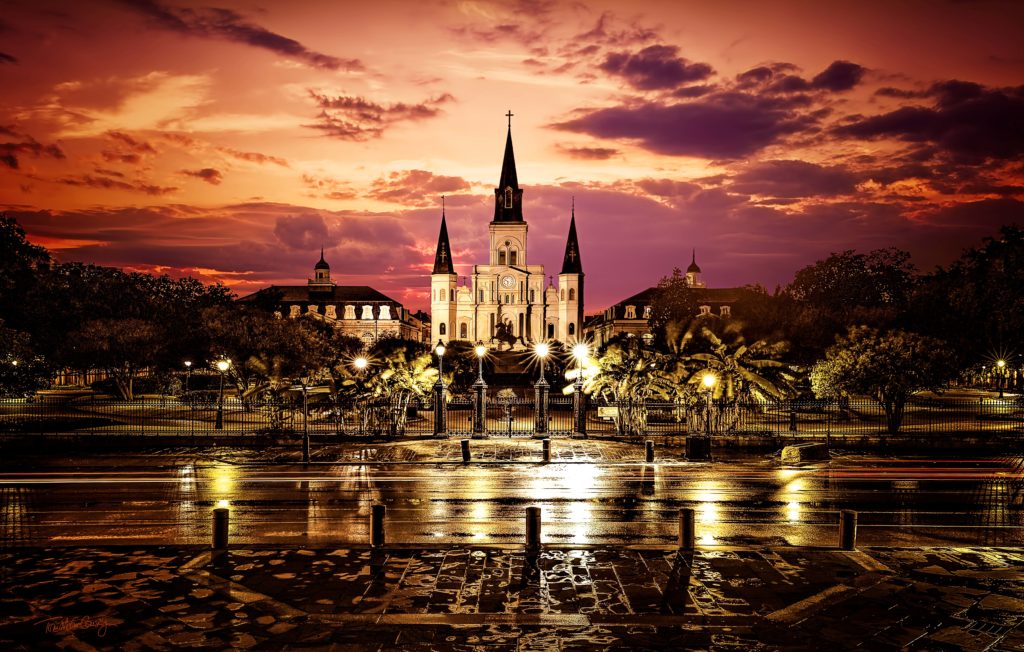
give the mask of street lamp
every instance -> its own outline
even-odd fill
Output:
[[[474,418],[473,429],[474,437],[484,437],[486,430],[486,394],[487,386],[483,376],[483,360],[489,350],[479,339],[474,348],[474,351],[478,359],[478,377],[473,386],[474,390]]]
[[[1005,373],[1006,362],[1002,359],[999,359],[996,364],[998,368],[997,383],[999,387],[999,398],[1003,398]]]
[[[353,362],[353,365],[358,372],[362,373],[367,369],[369,362],[367,358],[359,355]],[[359,412],[359,434],[363,435],[365,431],[365,421],[366,417],[365,398],[363,398],[363,405]]]
[[[547,343],[541,342],[534,346],[534,351],[540,362],[540,375],[538,380],[535,385],[535,433],[542,434],[547,432],[547,416],[549,385],[545,378],[546,357],[550,354],[550,348]]]
[[[574,406],[575,434],[580,437],[586,437],[586,407],[584,401],[583,387],[584,365],[588,357],[589,351],[589,347],[584,343],[580,342],[573,347],[572,353],[577,362],[577,376],[573,386],[574,392]]]
[[[186,374],[185,393],[187,394],[189,390],[190,375],[191,371],[192,362],[187,359],[184,363],[186,370]]]
[[[717,378],[714,373],[707,371],[702,377],[701,382],[707,392],[706,432],[706,435],[710,437],[711,433],[711,414],[713,389],[717,382]]]
[[[438,358],[438,378],[434,386],[435,395],[434,399],[434,435],[441,435],[446,433],[446,419],[444,399],[444,392],[445,388],[443,380],[443,358],[446,348],[440,338],[434,348],[434,351]]]
[[[215,365],[220,374],[219,397],[215,425],[215,429],[223,429],[223,413],[224,391],[224,381],[225,375],[231,364],[227,359],[218,360]]]

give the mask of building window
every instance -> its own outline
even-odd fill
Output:
[[[568,326],[568,335],[572,336],[575,335],[575,324],[571,322]]]
[[[652,306],[648,305],[644,307],[643,315],[643,319],[645,319],[649,320],[651,318]]]
[[[498,265],[505,265],[506,263],[506,252],[503,250],[499,250],[498,253]]]
[[[460,338],[464,340],[468,338],[468,326],[465,322],[460,325]]]
[[[483,290],[479,290],[479,303],[483,303],[484,301],[484,292]]]
[[[570,288],[569,291],[569,301],[574,301],[576,297],[576,293],[574,288]]]
[[[547,327],[547,338],[550,339],[554,339],[555,335],[555,325],[553,324],[548,324]]]
[[[456,292],[453,288],[450,292],[450,299],[453,303],[456,299]]]
[[[730,306],[721,306],[720,311],[721,316],[724,317],[730,317],[731,315],[731,310]]]
[[[513,192],[511,188],[507,187],[504,194],[504,208],[512,208]]]
[[[440,289],[439,292],[440,301],[446,301],[446,293],[445,289]]]
[[[446,331],[446,324],[444,323],[440,323],[439,326],[439,335],[443,336],[447,334]]]
[[[563,301],[565,300],[565,289],[563,288],[560,292],[560,300]]]
[[[535,290],[531,289],[529,292],[529,302],[534,304],[535,300]]]
[[[509,254],[509,263],[512,267],[518,264],[517,250],[512,250]]]
[[[703,316],[709,315],[711,312],[711,307],[706,305],[702,306],[700,306],[700,315]]]
[[[636,319],[636,305],[627,305],[625,309],[625,319]]]

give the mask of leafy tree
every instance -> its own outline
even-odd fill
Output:
[[[941,387],[953,372],[954,367],[946,343],[933,338],[902,330],[880,330],[865,326],[851,327],[846,336],[838,338],[835,345],[828,349],[825,358],[814,366],[811,373],[812,388],[816,396],[825,398],[862,394],[872,396],[883,407],[886,417],[887,432],[896,434],[901,426],[906,402],[910,395],[919,391]]]
[[[0,396],[22,396],[31,395],[36,390],[47,386],[50,373],[45,361],[32,350],[28,334],[7,328],[0,318]]]
[[[14,219],[0,214],[0,317],[12,328],[28,333],[31,322],[26,320],[22,309],[26,298],[35,284],[38,271],[50,263],[50,256],[46,249],[28,242],[25,232]]]
[[[907,304],[914,281],[914,268],[909,261],[910,253],[894,248],[873,250],[867,254],[860,254],[850,250],[832,254],[824,260],[817,262],[798,271],[788,290],[797,300],[828,309],[838,314],[845,314],[854,308],[901,308]]]
[[[651,301],[651,316],[649,320],[650,327],[656,341],[662,346],[668,346],[686,329],[697,313],[697,300],[693,289],[689,286],[681,269],[676,266],[671,276],[661,278]]]
[[[86,322],[71,338],[76,344],[77,367],[87,369],[91,368],[104,370],[115,383],[123,399],[130,400],[134,399],[133,384],[143,370],[152,365],[161,346],[161,331],[153,322],[137,319],[99,319]]]
[[[967,250],[960,259],[945,269],[940,268],[923,280],[913,299],[909,325],[915,330],[938,337],[951,343],[961,366],[966,367],[983,363],[991,365],[995,358],[1009,358],[1015,353],[1024,352],[1024,262],[1024,229],[1017,226],[1004,226],[997,237],[985,239],[981,247]]]

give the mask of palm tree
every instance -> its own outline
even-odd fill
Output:
[[[368,405],[368,425],[371,432],[386,432],[391,436],[397,436],[404,433],[409,405],[412,398],[428,395],[437,379],[437,369],[433,365],[432,356],[424,345],[414,342],[396,339],[383,339],[378,341],[371,353],[373,371],[365,375],[365,379],[361,381],[361,393]]]
[[[647,402],[652,399],[673,400],[679,391],[677,363],[666,356],[641,344],[639,340],[631,338],[608,345],[597,361],[598,371],[585,381],[584,392],[601,397],[618,408],[618,415],[615,421],[618,434],[641,435],[646,431],[648,411]]]

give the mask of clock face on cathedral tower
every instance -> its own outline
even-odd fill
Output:
[[[511,276],[506,275],[501,278],[501,284],[503,288],[510,289],[515,286],[515,278]]]

